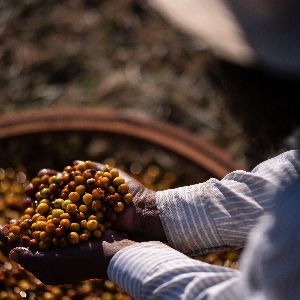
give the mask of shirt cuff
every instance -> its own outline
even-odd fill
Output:
[[[207,293],[210,286],[216,291],[219,291],[224,281],[230,280],[240,273],[236,270],[212,265],[189,258],[185,255],[159,242],[145,242],[143,243],[138,243],[123,249],[113,256],[108,268],[108,277],[135,299],[197,299],[194,295],[198,295],[203,292]],[[187,295],[186,298],[182,295]]]
[[[201,255],[212,251],[228,249],[218,232],[216,225],[209,211],[209,200],[215,196],[215,192],[212,188],[209,182],[157,192],[156,201],[159,212],[160,219],[162,223],[169,245],[178,250],[191,256]]]
[[[150,275],[156,272],[161,264],[176,260],[184,260],[188,259],[185,255],[159,242],[144,242],[129,246],[121,250],[114,255],[108,267],[108,277],[135,299],[144,299],[148,293],[145,289],[145,282]],[[192,259],[193,264],[195,263]]]

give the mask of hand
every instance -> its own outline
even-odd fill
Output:
[[[134,196],[132,204],[127,207],[118,217],[118,218],[114,224],[114,228],[122,232],[126,232],[133,238],[137,240],[158,240],[166,243],[166,237],[160,219],[159,214],[156,203],[156,192],[147,188],[123,171],[119,171],[121,176],[125,179],[129,186],[129,190]]]
[[[0,226],[0,250],[6,255],[8,255],[10,250],[17,245],[13,245],[13,243],[9,241],[8,237],[10,224],[7,224],[3,226]]]
[[[83,280],[95,278],[107,278],[107,268],[112,257],[120,250],[136,243],[132,241],[125,239],[119,234],[108,230],[101,240],[96,240],[74,246],[69,246],[65,248],[55,249],[48,250],[44,252],[32,252],[25,248],[20,247],[14,248],[10,251],[9,257],[26,269],[39,279],[45,284],[55,285],[69,283],[75,283]]]
[[[119,231],[128,233],[130,237],[136,240],[158,240],[164,242],[167,240],[160,220],[156,202],[156,192],[146,188],[139,182],[121,170],[120,174],[125,180],[129,186],[130,191],[134,196],[132,204],[126,207],[126,209],[119,215],[117,220],[114,224],[113,228]],[[46,174],[53,175],[58,172],[50,169],[43,169],[38,174],[39,177]],[[30,183],[26,189],[26,192],[29,197],[33,197],[35,193],[34,187]],[[105,166],[96,162],[97,168],[101,169]],[[79,161],[75,161],[74,164],[81,162]]]

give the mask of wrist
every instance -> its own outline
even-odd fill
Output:
[[[123,240],[118,240],[113,242],[113,243],[107,241],[103,241],[102,243],[102,247],[105,259],[106,271],[108,267],[110,262],[115,255],[120,251],[128,247],[139,243],[137,242],[126,239],[121,239]]]
[[[143,237],[147,237],[147,240],[153,240],[166,241],[166,237],[163,228],[160,218],[159,211],[157,205],[157,192],[149,190],[146,190],[144,196],[139,199],[136,203],[137,216],[135,224],[136,231],[137,235]]]
[[[113,256],[121,250],[132,245],[137,244],[139,243],[137,242],[126,239],[121,239],[123,240],[115,241],[112,243],[104,241],[103,244],[103,248],[105,255],[109,261],[111,260]]]

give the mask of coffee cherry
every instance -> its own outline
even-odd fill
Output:
[[[112,186],[108,186],[106,190],[107,193],[110,194],[114,194],[115,192],[115,188]]]
[[[32,216],[34,215],[34,209],[31,207],[29,207],[25,209],[24,213],[29,215]]]
[[[93,230],[93,235],[96,239],[100,239],[102,235],[101,231],[97,230],[95,230],[94,232]]]
[[[84,185],[80,185],[76,187],[76,192],[81,196],[83,196],[85,193],[86,189]]]
[[[91,172],[89,170],[85,170],[82,174],[83,179],[86,180],[90,179],[92,176]]]
[[[63,199],[59,198],[55,200],[54,200],[53,204],[54,208],[58,209],[62,209],[62,205],[64,201]]]
[[[54,233],[56,228],[56,227],[53,223],[48,221],[46,225],[46,232],[50,234]]]
[[[100,210],[102,206],[100,201],[98,200],[94,200],[91,205],[91,209],[94,211],[98,211]]]
[[[68,204],[72,204],[72,201],[68,199],[69,200],[65,200],[62,204],[62,208],[65,212]]]
[[[115,178],[119,176],[119,171],[115,168],[113,168],[109,171],[113,178]]]
[[[117,202],[114,206],[114,211],[117,213],[121,213],[124,209],[125,207],[123,203],[121,202]]]
[[[37,224],[37,228],[40,230],[45,230],[46,228],[46,224],[48,224],[44,221],[37,221],[36,224]]]
[[[37,188],[41,183],[41,178],[37,177],[35,179],[34,177],[31,181],[31,183],[32,183],[34,188]]]
[[[29,242],[29,249],[32,251],[36,249],[37,247],[37,243],[36,239],[31,239]]]
[[[60,222],[60,218],[52,218],[51,222],[52,220],[52,222],[56,227],[59,226]]]
[[[72,182],[69,182],[68,186],[67,186],[69,191],[71,192],[75,190],[77,185],[76,184],[74,181],[70,181]]]
[[[77,208],[76,204],[68,204],[66,208],[66,212],[70,214],[72,214],[76,213],[77,209]]]
[[[104,172],[103,175],[103,177],[107,177],[109,180],[113,178],[111,173],[109,172]]]
[[[131,203],[133,199],[133,195],[130,193],[128,193],[124,195],[123,198],[125,204],[130,204]]]
[[[71,224],[69,219],[63,219],[60,221],[60,225],[62,229],[68,229],[70,227],[70,223]]]
[[[70,228],[71,231],[78,232],[80,231],[80,224],[78,223],[71,223]]]
[[[40,193],[41,197],[41,198],[46,199],[50,196],[51,192],[50,192],[49,188],[43,188]]]
[[[69,200],[70,200],[74,203],[78,202],[80,198],[80,197],[79,193],[75,192],[71,192],[69,195]]]
[[[19,236],[14,234],[15,233],[10,232],[8,236],[8,237],[11,242],[15,242],[15,241],[19,240]]]
[[[48,213],[50,209],[48,205],[49,204],[44,203],[40,203],[37,207],[36,209],[39,214],[44,215]]]
[[[72,244],[74,245],[79,243],[79,236],[77,232],[71,232],[68,237],[68,241]]]
[[[60,215],[64,213],[64,210],[62,209],[54,209],[53,208],[52,213],[53,218],[60,218]]]
[[[98,225],[98,224],[97,220],[89,220],[87,223],[87,229],[91,231],[96,230]]]
[[[63,232],[62,228],[56,228],[55,231],[55,236],[58,237],[62,237],[64,233]]]
[[[113,182],[115,186],[118,186],[125,183],[125,181],[123,177],[118,177],[114,178]]]
[[[80,205],[79,210],[79,211],[83,213],[87,213],[88,211],[88,207],[85,205]]]
[[[71,217],[69,213],[64,213],[60,215],[60,219],[70,219]]]
[[[19,235],[21,230],[19,226],[13,226],[10,228],[10,232],[14,234],[15,235]]]
[[[124,194],[128,193],[129,188],[128,184],[124,183],[122,185],[121,183],[118,187],[118,192],[122,194]]]
[[[81,242],[87,242],[89,240],[89,236],[85,233],[82,233],[82,235],[81,233],[79,237]]]
[[[97,188],[92,191],[92,195],[93,199],[102,199],[104,196],[104,192],[101,188]]]
[[[49,175],[43,175],[41,178],[41,183],[45,184],[49,184]]]
[[[88,206],[92,203],[93,199],[93,196],[91,194],[87,193],[83,196],[83,203]]]

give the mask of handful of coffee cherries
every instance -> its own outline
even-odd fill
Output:
[[[55,247],[64,247],[70,244],[73,245],[86,242],[92,239],[100,239],[106,228],[109,228],[116,219],[118,214],[122,212],[133,200],[133,196],[129,191],[129,187],[124,178],[119,175],[118,169],[106,165],[101,169],[94,163],[90,161],[80,162],[72,166],[65,167],[63,171],[52,176],[46,175],[33,178],[31,182],[36,191],[34,198],[30,207],[26,208],[22,217],[13,223],[9,230],[8,237],[12,243],[27,247],[31,250],[39,250],[43,251]]]

